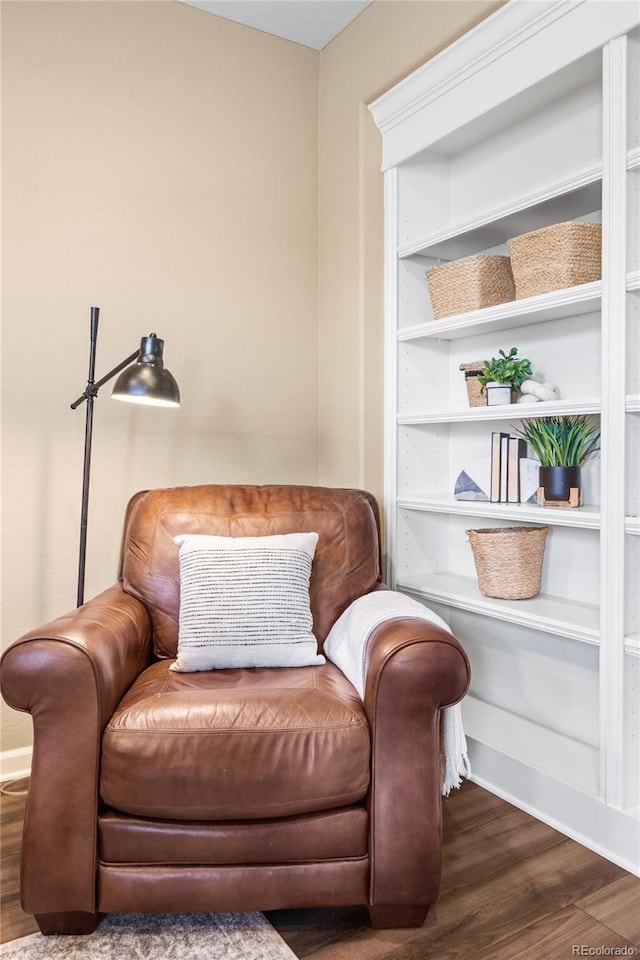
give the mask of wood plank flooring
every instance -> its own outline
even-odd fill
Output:
[[[640,880],[475,785],[468,782],[444,801],[443,877],[441,895],[421,929],[372,931],[365,908],[323,909],[269,912],[265,914],[299,958],[310,960],[562,960],[577,956],[640,956]],[[35,921],[20,910],[18,889],[20,838],[25,802],[24,795],[0,797],[1,849],[1,920],[0,941],[5,942],[35,931]]]
[[[592,956],[607,956],[603,948],[626,948],[626,956],[640,956],[640,880],[470,782],[444,800],[443,868],[441,894],[420,930],[371,931],[366,909],[281,911],[266,914],[299,958],[310,960],[562,960],[597,950]]]
[[[0,795],[0,942],[6,942],[31,933],[38,929],[33,917],[24,913],[20,907],[19,880],[21,837],[28,780],[10,783],[5,788],[12,793]]]

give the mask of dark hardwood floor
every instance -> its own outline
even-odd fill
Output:
[[[577,956],[640,956],[640,880],[475,785],[468,782],[444,801],[444,836],[442,892],[421,929],[372,931],[365,908],[282,911],[268,911],[267,916],[298,957],[310,960],[562,960]],[[32,917],[21,912],[18,895],[20,838],[25,797],[2,795],[0,802],[2,834],[1,865],[1,942],[15,939],[37,929]]]

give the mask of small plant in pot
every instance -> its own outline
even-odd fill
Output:
[[[600,449],[600,431],[596,422],[583,415],[533,418],[522,421],[522,430],[515,430],[516,434],[527,442],[540,462],[538,502],[544,504],[579,506],[582,502],[582,492],[580,480],[580,467]]]
[[[485,360],[481,371],[477,378],[482,392],[486,391],[488,405],[508,404],[514,401],[514,394],[519,389],[523,382],[532,376],[531,362],[525,358],[517,358],[517,347],[512,347],[508,354],[500,348],[498,357],[494,357],[490,360]]]

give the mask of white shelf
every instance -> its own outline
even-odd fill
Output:
[[[575,602],[558,597],[541,594],[529,600],[504,600],[486,597],[479,591],[476,579],[448,573],[434,574],[399,578],[397,584],[399,590],[422,598],[497,619],[591,644],[599,644],[599,609],[597,605]]]
[[[601,280],[520,300],[512,301],[470,312],[455,315],[436,321],[430,321],[402,328],[398,333],[398,341],[406,341],[427,338],[433,338],[450,341],[508,329],[516,329],[521,326],[546,322],[582,315],[600,310],[602,289]]]
[[[469,693],[462,704],[463,721],[466,735],[519,761],[527,764],[581,791],[596,796],[598,792],[598,753],[597,748],[527,719],[494,704],[488,703]]]
[[[627,412],[640,412],[640,394],[629,394],[625,399],[625,407]]]
[[[501,503],[484,501],[464,501],[435,497],[400,497],[397,501],[397,508],[418,511],[440,513],[463,516],[503,519],[526,523],[548,524],[554,526],[564,526],[585,529],[600,529],[600,507],[593,505],[585,505],[576,508],[542,507],[532,504]]]
[[[424,425],[428,424],[502,420],[519,420],[525,418],[577,414],[599,414],[601,410],[601,399],[592,397],[573,400],[548,401],[535,403],[510,404],[469,408],[451,411],[402,415],[397,418],[398,425]]]
[[[640,147],[635,147],[628,150],[627,155],[627,168],[629,171],[634,170],[640,168]]]
[[[625,653],[631,656],[640,657],[640,633],[626,635],[624,645]]]
[[[629,271],[627,274],[627,278],[626,285],[628,291],[634,291],[640,289],[640,271]]]
[[[452,260],[505,244],[510,239],[529,231],[558,222],[574,219],[600,209],[602,193],[601,184],[602,164],[594,164],[574,173],[569,177],[544,185],[531,194],[524,195],[498,209],[494,208],[488,213],[465,222],[455,224],[402,245],[398,249],[398,256],[402,258],[418,254],[439,259]]]
[[[627,516],[625,519],[625,533],[636,536],[640,536],[640,518],[636,516]]]

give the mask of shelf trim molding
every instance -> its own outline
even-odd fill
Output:
[[[626,654],[631,656],[640,657],[640,633],[636,633],[627,636],[625,639],[624,649]]]
[[[398,341],[403,342],[427,338],[450,340],[481,334],[513,326],[515,321],[520,324],[538,323],[600,310],[602,287],[601,280],[588,283],[520,300],[516,300],[432,321],[428,321],[399,329]]]
[[[598,606],[586,604],[575,604],[576,610],[587,611],[593,622],[593,627],[578,624],[567,619],[554,618],[534,611],[536,606],[541,607],[542,594],[538,603],[527,601],[502,601],[484,597],[477,590],[475,583],[471,578],[455,577],[462,589],[456,592],[450,589],[443,589],[438,586],[438,574],[424,578],[425,586],[418,586],[406,580],[399,579],[396,589],[411,595],[456,608],[478,613],[491,618],[500,620],[593,645],[599,645]],[[523,610],[524,603],[530,603],[529,607]],[[569,608],[574,605],[567,602]],[[509,604],[516,604],[517,609]]]
[[[640,517],[634,516],[629,516],[625,518],[625,532],[631,535],[640,536]]]
[[[637,6],[633,0],[618,0],[607,13],[607,23],[603,24],[591,0],[547,0],[533,4],[524,0],[511,0],[369,105],[375,123],[383,135],[382,169],[386,170],[408,159],[444,137],[453,129],[475,119],[502,102],[504,82],[507,76],[515,94],[524,90],[602,45],[605,41],[624,33],[637,24]],[[425,122],[424,114],[437,114],[437,122]],[[523,47],[530,48],[532,55],[525,59],[522,55]],[[552,42],[559,35],[561,41]]]
[[[599,414],[602,406],[601,399],[596,397],[577,399],[539,402],[535,403],[507,404],[498,406],[467,408],[461,410],[441,411],[430,413],[405,414],[399,415],[397,419],[398,425],[415,426],[430,424],[501,420],[509,419],[518,420],[525,418],[572,414]]]
[[[469,31],[424,65],[373,102],[369,108],[380,131],[383,135],[439,99],[450,90],[461,83],[470,80],[498,57],[516,48],[529,37],[568,12],[561,0],[556,0],[532,18],[522,7],[512,4]]]
[[[455,224],[399,246],[398,255],[400,259],[415,255],[430,256],[430,249],[435,248],[446,241],[479,231],[484,227],[494,226],[525,210],[532,208],[598,183],[602,178],[602,163],[590,164],[566,177],[551,181],[541,186],[534,193],[521,195],[502,207],[493,209],[491,214],[482,214],[468,221]],[[504,234],[509,235],[510,231],[506,229]]]
[[[635,271],[630,271],[627,275],[627,290],[631,292],[640,289],[640,270]]]
[[[567,509],[548,507],[541,507],[534,504],[519,504],[484,501],[464,501],[433,497],[406,497],[400,496],[397,501],[398,509],[463,516],[474,516],[513,520],[520,522],[543,523],[555,526],[565,526],[588,530],[598,530],[600,526],[600,507],[585,506],[574,509]]]

